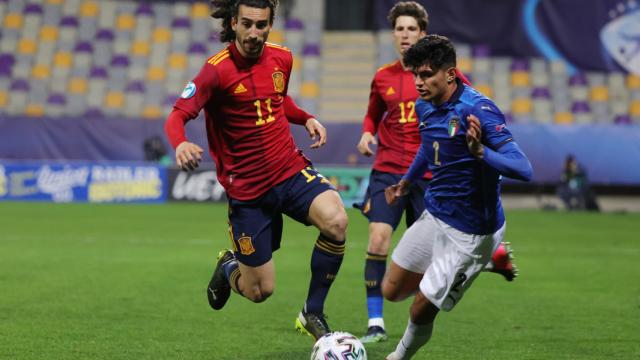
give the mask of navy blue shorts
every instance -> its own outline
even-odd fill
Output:
[[[307,219],[310,206],[315,197],[328,190],[335,190],[331,183],[312,167],[308,167],[274,187],[258,198],[247,201],[243,201],[229,198],[229,231],[235,256],[243,264],[254,267],[262,265],[270,260],[273,252],[280,248],[283,222],[282,213],[303,224],[310,225]]]
[[[369,222],[379,222],[389,224],[395,230],[400,222],[403,212],[406,211],[406,223],[408,228],[420,216],[425,209],[424,195],[429,181],[422,179],[411,184],[409,195],[400,198],[397,203],[391,206],[386,203],[384,192],[387,187],[398,183],[401,179],[402,175],[383,172],[372,170],[366,195],[363,204],[359,206],[361,211],[369,220]]]

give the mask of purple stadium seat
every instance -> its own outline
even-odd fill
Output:
[[[520,59],[513,59],[513,61],[510,68],[512,72],[519,71],[528,71],[529,69],[529,61],[526,59],[518,58]]]
[[[107,70],[101,67],[95,67],[91,69],[90,76],[92,78],[100,78],[105,79],[108,77],[108,73]]]
[[[144,93],[145,91],[145,86],[143,82],[141,81],[134,81],[132,82],[131,82],[127,85],[126,90],[128,92],[140,93]]]
[[[632,123],[631,118],[630,116],[626,114],[621,114],[623,115],[617,115],[614,120],[614,123],[617,124],[623,125],[627,125]]]
[[[472,47],[472,56],[475,58],[485,58],[490,56],[491,54],[491,50],[489,45],[483,44],[479,44]]]
[[[208,39],[211,42],[220,42],[220,36],[219,32],[214,30],[215,31],[211,31],[211,32]]]
[[[578,72],[570,77],[569,81],[569,85],[573,87],[582,86],[587,86],[588,84],[587,78],[585,74],[583,73]]]
[[[175,18],[172,23],[172,27],[175,28],[189,28],[191,27],[191,23],[189,19],[187,18]]]
[[[304,28],[304,24],[300,19],[294,18],[290,18],[286,20],[285,25],[285,29],[288,30],[294,30],[292,31],[299,30],[303,30]]]
[[[34,3],[30,3],[26,5],[23,11],[24,14],[38,14],[42,15],[43,13],[43,9],[41,4]]]
[[[537,87],[532,90],[531,97],[534,99],[549,99],[551,98],[551,94],[548,88],[544,87]]]
[[[93,47],[91,43],[85,41],[83,42],[78,42],[75,47],[74,50],[76,52],[82,52],[93,53]]]
[[[10,65],[0,64],[0,77],[4,78],[8,78],[12,77],[12,69]]]
[[[314,56],[319,57],[321,53],[319,45],[314,43],[308,43],[310,44],[305,44],[305,45],[302,52],[303,56]]]
[[[135,12],[136,17],[137,16],[154,16],[154,13],[153,8],[151,4],[146,2],[141,2],[138,6]]]
[[[192,43],[189,48],[188,53],[191,54],[206,54],[208,51],[207,47],[204,44],[200,43]]]
[[[113,41],[114,39],[114,34],[112,30],[110,29],[101,29],[97,31],[96,35],[96,39],[100,40],[104,40]]]
[[[590,111],[590,107],[587,101],[577,101],[573,103],[571,107],[571,111],[575,114],[580,114],[589,113]]]
[[[24,79],[16,79],[12,81],[10,88],[11,91],[14,91],[19,92],[17,91],[27,92],[30,90],[30,86],[28,81]]]
[[[128,56],[124,55],[114,55],[112,58],[111,62],[111,66],[116,67],[128,67],[130,62]]]
[[[505,123],[509,124],[514,123],[514,119],[512,114],[507,112],[503,114],[505,119]]]
[[[61,27],[75,27],[77,28],[79,24],[78,19],[74,16],[66,16],[61,19],[60,24]]]
[[[64,94],[58,93],[54,93],[49,95],[47,100],[47,104],[52,105],[65,105],[66,103],[66,98]]]
[[[7,53],[2,53],[4,54],[0,54],[0,66],[8,66],[10,67],[14,65],[15,63],[15,58],[13,54]]]

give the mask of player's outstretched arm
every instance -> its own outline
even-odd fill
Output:
[[[311,118],[306,121],[305,126],[306,129],[309,134],[310,138],[315,141],[310,147],[313,149],[318,148],[324,145],[327,140],[327,136],[326,129],[319,121],[314,118]]]
[[[409,193],[410,182],[402,178],[399,183],[385,188],[385,199],[388,205],[392,205],[396,203],[400,197],[405,196]]]
[[[170,143],[176,150],[176,162],[177,166],[186,171],[197,168],[202,157],[203,150],[197,145],[188,141],[185,134],[185,125],[191,118],[188,114],[180,110],[173,110],[165,123],[165,132]]]
[[[176,163],[178,167],[185,171],[194,170],[198,167],[200,162],[202,158],[203,149],[196,144],[187,141],[183,141],[176,149]]]
[[[377,145],[377,141],[375,137],[372,133],[368,132],[364,132],[362,135],[357,147],[360,153],[368,157],[372,155],[373,153],[372,149],[370,147],[371,144]]]
[[[514,141],[510,141],[501,146],[497,151],[492,150],[481,143],[482,133],[479,119],[474,115],[469,115],[468,119],[467,140],[467,144],[470,152],[477,158],[482,160],[490,166],[498,171],[501,175],[520,180],[526,181],[530,181],[533,175],[533,170],[529,160]]]

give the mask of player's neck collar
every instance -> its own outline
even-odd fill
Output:
[[[456,77],[455,79],[456,85],[456,89],[451,96],[443,105],[448,104],[452,104],[458,102],[458,101],[462,94],[464,90],[464,85],[460,79]]]
[[[262,57],[267,49],[266,45],[263,49],[263,52],[261,56],[257,58],[247,58],[242,55],[237,48],[235,40],[229,43],[229,48],[231,53],[231,57],[238,68],[247,68],[259,62]]]

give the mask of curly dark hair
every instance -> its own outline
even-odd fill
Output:
[[[231,26],[231,19],[238,16],[239,5],[243,5],[263,9],[269,7],[271,11],[269,21],[271,25],[273,23],[278,4],[278,0],[210,0],[214,8],[211,16],[216,19],[222,19],[222,29],[220,33],[220,40],[223,42],[232,42],[235,38],[235,33]]]
[[[401,1],[394,5],[391,9],[387,18],[392,28],[395,28],[395,24],[398,17],[403,16],[410,16],[415,18],[421,31],[426,31],[427,29],[429,19],[428,14],[425,8],[420,4],[414,1]]]
[[[433,71],[438,71],[444,68],[456,67],[456,54],[455,49],[452,43],[447,37],[433,34],[424,37],[408,48],[403,57],[403,64],[413,70],[417,69],[423,65],[429,65]]]

